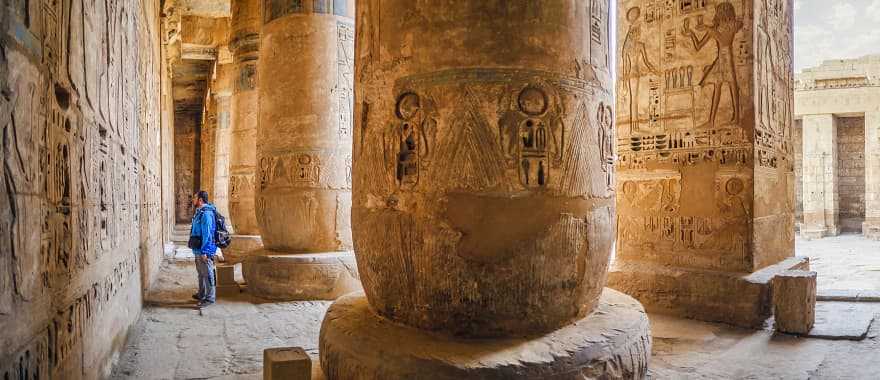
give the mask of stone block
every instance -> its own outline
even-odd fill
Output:
[[[301,347],[290,347],[288,348],[272,348],[264,350],[263,375],[264,380],[311,380],[311,359]]]
[[[793,270],[783,272],[774,277],[772,281],[772,294],[774,314],[776,323],[776,329],[781,332],[796,334],[808,334],[815,324],[816,298],[816,288],[817,272]]]
[[[720,322],[742,327],[753,328],[760,327],[772,314],[771,281],[777,274],[794,269],[802,270],[810,268],[808,258],[789,258],[780,263],[750,274],[671,267],[655,264],[635,262],[619,262],[609,271],[608,286],[634,297],[640,301],[648,311],[662,313],[711,322]]]
[[[218,287],[221,286],[228,286],[237,285],[234,277],[235,267],[234,265],[216,265],[216,278]]]
[[[239,294],[241,291],[240,285],[234,284],[236,285],[218,285],[216,288],[216,292],[217,296],[231,296]]]

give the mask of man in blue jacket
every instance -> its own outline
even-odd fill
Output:
[[[196,247],[192,247],[198,274],[199,292],[192,297],[199,301],[198,306],[203,307],[213,304],[216,300],[214,257],[217,251],[214,239],[216,228],[215,207],[208,202],[208,192],[200,191],[193,195],[193,205],[196,209],[192,222],[190,241],[195,243]]]

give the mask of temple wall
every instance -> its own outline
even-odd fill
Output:
[[[39,1],[10,0],[2,2],[0,13],[0,149],[0,177],[5,185],[0,186],[0,331],[0,379],[24,378],[93,379],[107,376],[114,358],[141,309],[143,286],[154,278],[161,255],[162,234],[161,195],[160,101],[159,8],[158,0]]]
[[[192,196],[198,189],[201,168],[200,163],[200,133],[199,118],[188,114],[175,113],[174,118],[174,165],[175,201],[175,222],[180,223],[190,223],[193,213],[191,202]]]
[[[840,217],[841,228],[843,232],[861,232],[862,224],[865,220],[865,119],[861,117],[848,118],[840,118],[838,130],[839,171]]]

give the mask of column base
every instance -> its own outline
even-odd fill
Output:
[[[862,226],[863,236],[864,234],[865,238],[877,241],[880,241],[880,223],[874,222],[865,222]]]
[[[231,245],[223,250],[224,256],[227,262],[231,264],[236,264],[243,261],[253,252],[258,252],[263,249],[262,237],[258,235],[231,235],[232,241]]]
[[[650,263],[631,261],[617,261],[608,274],[608,286],[632,296],[639,300],[648,311],[711,322],[719,322],[747,328],[760,328],[772,314],[772,303],[770,285],[772,278],[778,274],[791,269],[809,270],[809,260],[805,258],[789,258],[779,263],[750,274],[673,267]]]
[[[312,253],[302,254],[281,254],[273,251],[261,250],[251,254],[243,262],[243,275],[248,287],[248,292],[258,297],[278,301],[329,300],[333,300],[343,295],[362,290],[354,254],[349,252]]]
[[[330,307],[322,325],[320,336],[320,353],[321,365],[328,380],[419,379],[424,380],[499,379],[535,379],[570,380],[590,378],[603,379],[646,379],[652,343],[648,318],[642,307],[635,299],[613,290],[606,288],[594,313],[581,320],[550,333],[533,338],[469,340],[454,338],[394,323],[373,313],[363,293],[348,295],[339,299]]]
[[[816,240],[821,239],[827,237],[832,237],[840,235],[840,227],[834,226],[836,227],[814,228],[803,226],[800,231],[801,237],[808,240]]]

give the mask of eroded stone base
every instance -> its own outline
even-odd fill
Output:
[[[248,287],[248,292],[258,297],[280,301],[323,300],[333,300],[345,294],[362,290],[354,254],[350,252],[341,252],[298,254],[281,254],[266,250],[261,250],[249,255],[243,263],[243,275]]]
[[[634,297],[640,301],[648,311],[711,322],[720,322],[742,327],[754,328],[759,327],[772,315],[771,281],[774,276],[788,270],[809,270],[809,262],[807,258],[796,257],[785,260],[780,263],[750,274],[725,272],[663,266],[650,263],[617,261],[608,274],[608,286]]]
[[[581,379],[642,379],[646,377],[652,342],[648,319],[641,305],[634,299],[611,289],[605,289],[595,312],[582,320],[546,335],[529,339],[461,340],[397,324],[372,313],[364,294],[351,294],[337,300],[329,309],[321,329],[320,346],[321,365],[328,380],[384,380],[407,379],[441,380],[482,379],[550,379],[554,380]]]
[[[226,261],[231,264],[234,264],[242,262],[253,252],[258,252],[263,249],[263,245],[261,237],[258,235],[232,235],[232,244],[228,247],[224,249],[224,253]]]

